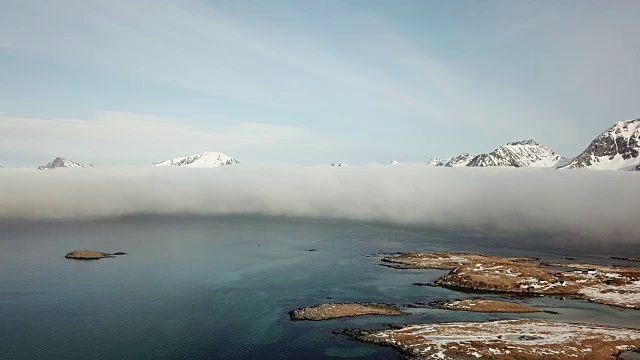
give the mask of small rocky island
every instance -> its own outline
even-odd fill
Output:
[[[75,250],[70,252],[65,255],[65,258],[69,259],[86,260],[95,260],[105,258],[112,258],[118,255],[127,255],[124,252],[110,253],[101,252],[85,250]]]
[[[292,320],[311,320],[316,321],[346,317],[352,317],[366,315],[379,315],[394,316],[405,315],[396,305],[378,303],[331,303],[324,304],[292,310],[289,314]]]
[[[467,311],[478,312],[512,313],[527,313],[544,312],[544,310],[537,308],[513,302],[485,299],[463,299],[465,300],[442,301],[434,303],[434,307],[447,310]]]
[[[345,330],[344,334],[355,340],[394,347],[412,357],[434,359],[483,358],[500,360],[515,359],[554,359],[558,360],[573,359],[593,360],[618,359],[622,353],[640,350],[640,330],[589,324],[580,324],[535,320],[503,320],[499,321],[428,324],[409,325],[387,330],[363,330],[357,329]]]

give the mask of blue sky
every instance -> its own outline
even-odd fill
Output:
[[[372,1],[223,1],[25,0],[4,2],[0,22],[0,166],[36,166],[60,155],[82,162],[107,165],[143,163],[210,150],[224,151],[246,163],[270,164],[281,163],[318,164],[342,161],[356,164],[397,160],[409,162],[425,161],[434,156],[447,157],[463,152],[487,152],[508,141],[533,138],[565,156],[575,156],[598,134],[617,121],[640,116],[640,37],[637,27],[640,5],[637,1]]]

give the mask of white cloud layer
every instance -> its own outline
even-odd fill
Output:
[[[0,169],[0,219],[83,219],[144,214],[186,214],[209,215],[249,214],[373,221],[426,226],[526,233],[572,234],[585,239],[640,243],[640,229],[637,225],[637,215],[640,211],[636,182],[639,174],[626,172],[558,171],[546,169],[474,168],[436,168],[420,165],[329,167],[250,167],[238,165],[214,169],[156,168],[113,168],[34,170]]]

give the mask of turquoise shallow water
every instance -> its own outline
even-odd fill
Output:
[[[393,349],[348,341],[332,331],[352,327],[380,327],[389,323],[472,321],[519,317],[512,315],[465,313],[423,308],[407,308],[411,315],[400,317],[366,317],[314,322],[291,322],[286,314],[290,309],[331,301],[374,301],[407,304],[447,298],[461,298],[475,295],[441,288],[413,286],[415,282],[431,282],[445,272],[437,270],[398,270],[380,266],[378,253],[414,250],[429,251],[478,251],[506,255],[540,256],[553,259],[566,255],[597,262],[609,262],[609,255],[628,255],[635,250],[620,245],[602,244],[578,247],[579,242],[535,237],[527,238],[345,222],[243,217],[202,218],[184,217],[138,217],[96,222],[0,223],[0,357],[10,359],[195,359],[222,358],[252,359],[277,358],[363,358],[372,359],[395,358],[399,356]],[[559,314],[534,314],[527,317],[621,325],[640,328],[640,315],[633,311],[593,304],[578,300],[545,297],[521,299],[526,303],[542,306]],[[84,248],[108,252],[125,251],[130,255],[96,261],[76,261],[63,258],[65,252]]]

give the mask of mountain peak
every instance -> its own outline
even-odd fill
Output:
[[[640,118],[617,122],[593,140],[587,148],[570,162],[561,168],[582,168],[605,169],[625,169],[632,168],[640,163]]]
[[[53,161],[44,165],[38,167],[39,170],[51,169],[60,168],[71,168],[75,167],[84,168],[85,166],[79,163],[59,157],[56,157]],[[93,165],[88,165],[91,166]]]
[[[539,143],[534,140],[530,139],[527,140],[522,140],[508,143],[508,144],[505,145],[513,145],[511,146],[520,145],[540,145]]]
[[[469,162],[469,161],[475,156],[468,153],[463,153],[447,160],[442,166],[449,167],[459,167],[466,166]]]
[[[480,154],[471,159],[467,165],[471,167],[501,166],[522,167],[553,167],[561,161],[562,157],[544,146],[533,140],[532,139],[517,141],[508,143],[497,148],[489,154]]]
[[[427,163],[434,166],[445,166],[449,161],[449,159],[443,159],[436,157],[434,157]]]
[[[178,166],[198,168],[214,168],[223,165],[231,165],[240,163],[236,159],[221,152],[213,151],[206,151],[200,154],[183,157],[179,157],[153,163],[156,166]]]

